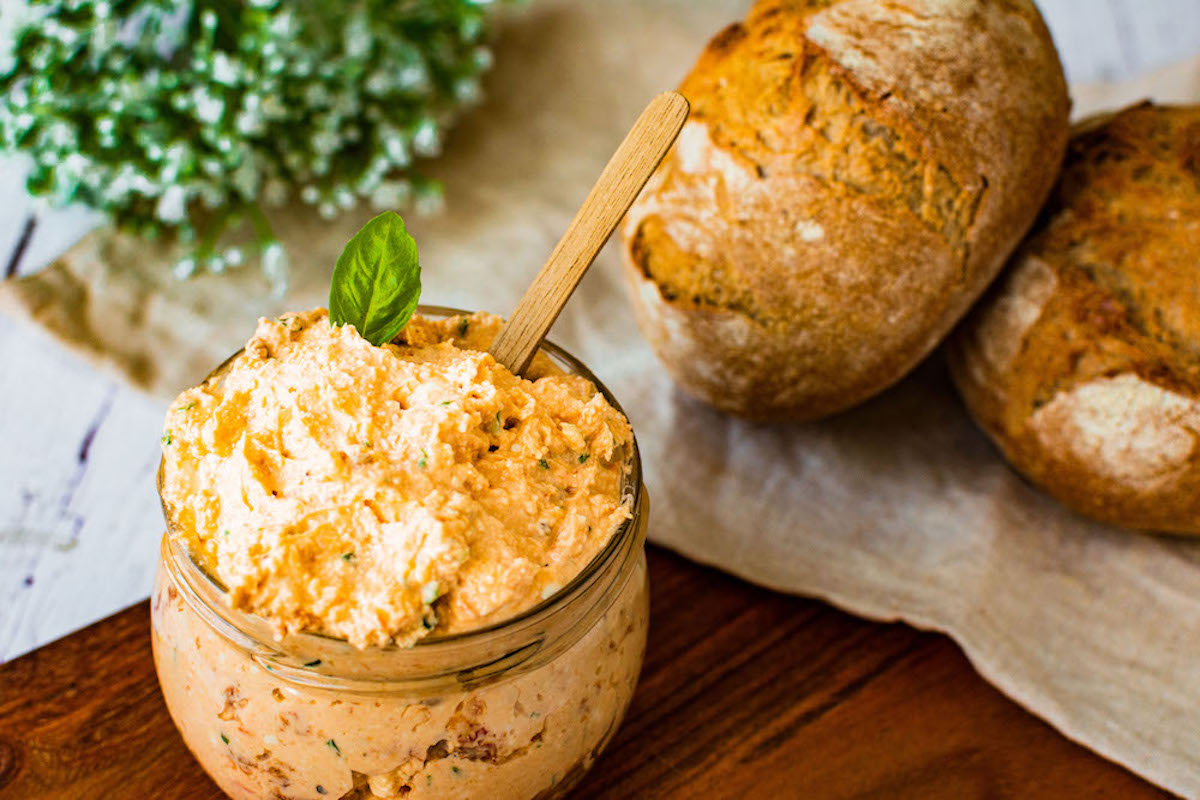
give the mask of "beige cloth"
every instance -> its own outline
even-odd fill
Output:
[[[956,639],[985,678],[1068,735],[1175,792],[1200,797],[1200,544],[1124,532],[1083,521],[1019,480],[967,419],[936,356],[900,386],[851,413],[817,424],[765,427],[728,419],[675,392],[634,327],[610,245],[555,328],[554,337],[585,359],[623,402],[639,435],[652,501],[651,537],[658,543],[766,586],[825,598],[860,615],[944,631]],[[427,302],[504,312],[514,304],[640,108],[656,91],[676,84],[710,34],[740,14],[745,4],[734,0],[541,0],[506,24],[486,104],[454,131],[447,156],[432,167],[448,184],[448,209],[440,216],[409,221],[421,248]],[[43,327],[162,398],[197,380],[250,335],[256,315],[323,304],[334,259],[367,212],[329,224],[297,210],[276,216],[293,261],[293,289],[284,300],[271,299],[254,270],[178,283],[168,276],[169,255],[102,233],[92,234],[44,272],[0,288],[0,306]],[[1087,112],[1150,94],[1166,100],[1200,97],[1200,62],[1143,78],[1131,86],[1078,90],[1076,111]]]

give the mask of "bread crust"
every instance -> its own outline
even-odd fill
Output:
[[[953,336],[947,348],[953,376],[971,413],[1017,470],[1068,506],[1098,520],[1135,529],[1200,534],[1200,106],[1168,107],[1146,103],[1081,124],[1070,145],[1062,176],[1040,221],[1014,257],[1010,270]]]
[[[1065,144],[1069,103],[1057,55],[1037,11],[1028,0],[920,0],[886,4],[867,0],[758,0],[746,19],[715,36],[679,89],[692,101],[693,114],[678,142],[625,219],[623,257],[639,325],[674,378],[683,388],[726,411],[753,418],[812,419],[852,406],[898,380],[936,345],[990,281],[1030,224],[1054,179]]]

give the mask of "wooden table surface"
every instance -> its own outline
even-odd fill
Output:
[[[982,681],[950,639],[901,625],[868,623],[818,602],[768,592],[651,547],[652,617],[650,641],[641,681],[624,725],[576,794],[580,798],[909,798],[1167,797],[1164,793],[1061,736]],[[223,796],[190,756],[168,716],[158,688],[150,651],[148,602],[143,602],[0,667],[0,798],[16,800],[211,799]]]

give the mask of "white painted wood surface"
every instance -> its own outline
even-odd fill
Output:
[[[0,538],[0,661],[17,656],[147,596],[154,569],[162,524],[153,479],[158,460],[161,419],[166,406],[98,372],[66,352],[45,335],[0,317]],[[1038,0],[1062,56],[1068,79],[1074,83],[1117,80],[1200,53],[1200,0]],[[95,223],[95,216],[84,210],[38,211],[38,224],[19,267],[21,275],[40,268]],[[4,267],[33,206],[21,190],[21,164],[11,161],[0,164],[0,271]]]

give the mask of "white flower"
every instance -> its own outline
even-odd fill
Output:
[[[405,204],[411,196],[411,186],[408,181],[398,180],[394,181],[383,181],[371,195],[370,200],[373,209],[380,210],[401,206]]]
[[[386,152],[392,164],[401,167],[408,165],[411,160],[407,145],[403,137],[398,132],[387,136],[384,143]]]
[[[271,286],[273,295],[281,296],[287,291],[289,267],[287,256],[281,244],[276,241],[268,244],[263,248],[261,256],[261,268]]]
[[[397,76],[397,83],[402,89],[412,92],[419,90],[428,88],[429,82],[427,72],[422,64],[414,64],[405,67],[400,70]]]
[[[260,176],[260,171],[254,158],[248,156],[231,175],[231,183],[238,193],[247,200],[254,200],[258,192]]]
[[[218,51],[212,57],[211,75],[214,81],[222,85],[231,86],[235,85],[239,79],[239,72],[234,61],[228,58],[225,53]]]
[[[192,258],[184,258],[177,261],[172,270],[173,274],[177,279],[182,280],[190,277],[196,272],[196,261]]]
[[[178,276],[233,267],[243,261],[242,250],[211,249],[225,230],[197,231],[191,215],[199,210],[278,205],[300,195],[325,217],[333,216],[367,201],[388,207],[416,204],[423,212],[438,206],[440,196],[428,181],[405,174],[415,156],[434,156],[443,149],[443,123],[478,96],[479,74],[490,65],[491,53],[482,47],[488,19],[467,4],[489,4],[488,0],[407,0],[394,4],[351,4],[331,26],[316,25],[307,6],[273,0],[244,0],[236,41],[227,38],[216,5],[189,0],[119,3],[114,0],[0,0],[0,76],[11,76],[8,96],[0,99],[0,146],[24,155],[43,174],[37,202],[86,200],[113,219],[126,220],[147,233],[175,234],[186,257],[172,267]],[[287,287],[287,254],[261,230],[257,241],[244,247],[247,262],[257,256],[276,293]],[[409,3],[428,3],[431,35],[413,36]],[[227,217],[217,213],[211,220],[220,228]]]
[[[236,116],[235,123],[239,133],[249,136],[262,133],[264,129],[264,122],[262,108],[262,98],[255,94],[247,94],[243,100],[242,109]]]
[[[370,53],[372,41],[371,31],[366,14],[359,9],[350,19],[343,31],[343,46],[348,57],[356,59],[361,59]]]
[[[156,216],[161,220],[168,223],[182,222],[186,214],[186,195],[182,187],[178,185],[174,185],[167,188],[158,201],[155,212]],[[190,269],[195,270],[194,261]]]
[[[220,121],[224,114],[225,108],[224,100],[215,96],[205,88],[198,88],[193,91],[192,97],[196,116],[201,122],[208,124],[214,124]]]
[[[319,131],[312,136],[310,140],[311,147],[315,153],[323,155],[328,155],[337,151],[341,142],[341,137],[334,132],[326,131]]]
[[[441,150],[440,134],[437,125],[433,120],[425,119],[418,126],[413,136],[412,143],[413,149],[417,154],[429,157],[436,156]]]

